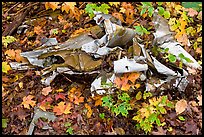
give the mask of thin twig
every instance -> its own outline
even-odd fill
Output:
[[[27,5],[29,6],[26,6],[20,10],[16,13],[14,14],[16,15],[26,9],[32,6],[39,4],[39,2],[34,3],[32,4],[28,4],[32,2],[29,2]]]
[[[21,3],[19,2],[18,2],[9,9],[7,11],[4,15],[9,14],[7,13],[19,4]]]

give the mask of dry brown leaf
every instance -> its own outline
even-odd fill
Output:
[[[187,101],[183,99],[180,100],[176,103],[175,108],[177,115],[182,113],[183,112],[184,112],[187,107]]]
[[[52,90],[50,86],[49,87],[43,88],[42,91],[42,95],[47,96]]]

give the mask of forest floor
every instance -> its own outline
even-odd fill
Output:
[[[25,60],[20,56],[20,52],[31,51],[42,45],[44,38],[56,38],[58,43],[62,43],[69,39],[71,35],[75,35],[87,28],[96,25],[95,21],[85,12],[88,2],[76,2],[66,3],[63,8],[63,2],[56,3],[34,2],[2,2],[2,34],[4,38],[7,37],[7,41],[2,44],[2,134],[7,134],[22,135],[27,134],[34,115],[36,106],[45,112],[52,112],[56,118],[52,121],[46,118],[41,117],[35,120],[35,127],[31,134],[38,135],[62,135],[66,134],[81,135],[122,135],[126,134],[131,135],[144,135],[202,135],[202,70],[186,67],[183,63],[183,67],[190,74],[186,77],[189,82],[186,88],[182,93],[173,87],[162,89],[161,87],[156,89],[155,93],[144,92],[145,88],[145,83],[140,81],[134,81],[136,88],[126,83],[127,88],[123,91],[121,87],[115,86],[115,91],[111,96],[107,94],[93,96],[90,90],[91,84],[98,75],[73,75],[61,74],[56,77],[48,87],[41,83],[41,73],[44,68],[36,67],[35,69],[21,70],[16,70],[9,68],[8,62],[22,62]],[[170,13],[166,18],[174,23],[170,24],[178,35],[174,38],[183,44],[183,48],[197,61],[202,65],[202,11],[189,8],[184,8],[180,2],[174,2],[152,3],[152,5],[147,5],[137,2],[114,2],[104,3],[98,2],[99,5],[104,4],[100,10],[116,17],[122,22],[122,26],[128,27],[132,29],[136,26],[140,25],[147,29],[140,37],[147,49],[153,49],[151,44],[154,38],[153,34],[155,30],[152,23],[152,17],[146,9],[142,15],[141,13],[145,6],[154,9],[161,7]],[[113,71],[113,59],[117,58],[118,54],[117,52],[105,57],[106,65],[102,71]],[[17,32],[17,28],[25,22],[27,31]],[[131,108],[118,108],[122,103],[126,103]],[[113,105],[119,109],[117,113],[108,105]],[[131,81],[132,77],[123,75],[120,80],[123,78]],[[124,49],[121,56],[128,55],[128,49]],[[153,108],[156,116],[146,108]],[[173,107],[168,107],[168,102],[172,102]],[[162,107],[157,104],[165,100]],[[186,44],[189,39],[190,47]],[[139,73],[133,73],[134,77]],[[167,94],[167,99],[163,96]]]

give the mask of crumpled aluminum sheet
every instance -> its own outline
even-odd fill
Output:
[[[37,118],[43,117],[47,119],[49,120],[47,121],[52,121],[53,123],[56,118],[57,117],[53,114],[55,113],[49,112],[42,111],[41,109],[40,109],[36,107],[35,106],[34,114],[33,118],[30,124],[29,129],[27,133],[27,135],[32,135],[35,125],[35,123],[33,123],[39,119]],[[50,128],[46,126],[46,127],[43,128]]]
[[[190,63],[185,60],[183,60],[183,63],[188,66],[191,67],[195,68],[196,69],[202,69],[202,68],[194,58],[187,52],[182,48],[180,43],[176,42],[168,42],[170,43],[165,43],[159,46],[164,49],[167,48],[169,48],[169,51],[168,52],[174,55],[175,55],[178,60],[181,60],[179,56],[180,52],[181,53],[186,57],[188,58],[193,62],[191,63]]]
[[[186,62],[188,61],[183,60],[183,63],[188,66],[191,67],[198,69],[202,69],[202,68],[194,58],[187,52],[182,48],[180,43],[176,42],[175,38],[174,40],[173,32],[171,32],[168,23],[168,21],[159,15],[158,16],[158,11],[155,11],[153,15],[153,22],[155,26],[155,33],[153,33],[155,37],[154,42],[154,44],[156,44],[160,47],[166,49],[164,48],[169,48],[169,50],[168,52],[176,56],[176,57],[179,61],[181,59],[177,56],[181,53],[186,57],[193,61],[192,63]]]
[[[142,64],[138,63],[133,59],[129,59],[126,57],[123,58],[119,60],[115,61],[114,62],[114,73],[121,73],[134,72],[143,71],[147,71],[148,67],[148,65],[146,64]]]
[[[90,90],[91,90],[92,96],[94,96],[93,92],[95,91],[97,94],[101,95],[108,92],[106,91],[109,90],[109,92],[110,94],[111,92],[109,89],[111,87],[107,85],[105,86],[101,84],[102,82],[102,77],[99,77],[97,78],[92,82]],[[115,74],[114,74],[109,78],[107,79],[106,83],[113,83],[115,78]]]

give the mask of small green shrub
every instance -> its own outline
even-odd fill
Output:
[[[154,98],[149,99],[149,103],[142,103],[142,107],[137,111],[137,115],[132,118],[132,119],[137,121],[136,127],[137,129],[141,129],[145,131],[146,133],[151,132],[152,128],[153,128],[153,124],[156,124],[158,126],[164,126],[165,124],[165,122],[161,123],[159,117],[162,117],[162,115],[167,113],[166,107],[171,108],[173,108],[174,107],[172,102],[170,102],[167,98],[167,96],[162,96],[158,98],[152,97]]]
[[[108,14],[110,12],[108,11],[110,7],[106,4],[103,4],[99,6],[96,5],[98,4],[87,4],[85,10],[86,13],[88,13],[89,17],[92,18],[94,17],[94,11],[99,11],[105,14]]]

